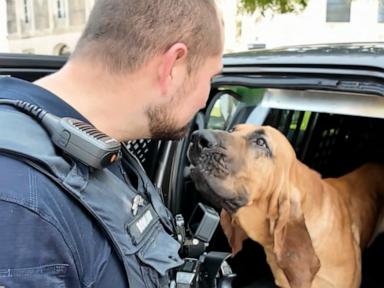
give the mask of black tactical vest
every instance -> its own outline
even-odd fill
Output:
[[[152,184],[136,158],[128,153],[122,163],[125,167],[135,173],[138,179],[138,188],[135,189],[123,181],[107,169],[100,170],[86,169],[81,169],[76,161],[69,161],[58,155],[45,129],[30,117],[13,109],[0,110],[0,153],[10,155],[25,162],[46,175],[63,188],[63,192],[76,199],[94,218],[103,229],[124,266],[129,284],[131,288],[148,287],[168,287],[169,283],[168,272],[183,263],[178,254],[180,244],[171,235],[173,230],[170,211],[165,207],[160,197],[158,189]]]

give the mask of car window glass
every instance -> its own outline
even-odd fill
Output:
[[[239,86],[232,86],[230,87],[222,87],[220,92],[214,96],[213,101],[207,109],[206,122],[206,128],[211,129],[218,129],[227,130],[237,123],[246,122],[257,124],[262,123],[267,115],[269,109],[258,105],[261,101],[266,90],[262,88],[250,88]]]
[[[214,103],[209,115],[207,123],[207,128],[212,129],[225,129],[229,120],[233,117],[237,107],[240,102],[231,95],[227,94],[222,94]]]

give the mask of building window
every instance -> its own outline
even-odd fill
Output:
[[[49,17],[50,19],[49,10],[49,5],[48,1],[33,1],[34,7],[33,5],[34,19],[35,29],[39,31],[47,29],[49,29]]]
[[[329,22],[350,22],[351,1],[352,0],[327,0],[327,8],[326,21]]]
[[[7,9],[7,24],[8,34],[12,34],[17,33],[17,26],[16,9],[16,5],[15,1],[9,0],[6,1]]]
[[[384,0],[379,0],[378,3],[378,22],[380,23],[384,23]]]
[[[85,22],[86,18],[85,16],[86,14],[86,8],[85,1],[83,0],[73,0],[67,2],[67,8],[68,12],[69,24],[72,26],[83,26]]]
[[[57,8],[57,17],[60,18],[65,18],[66,16],[65,1],[63,0],[56,0]]]
[[[31,19],[31,8],[30,4],[31,4],[29,0],[23,0],[23,6],[24,18],[24,22],[26,23],[30,23]]]

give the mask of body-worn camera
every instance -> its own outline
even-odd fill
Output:
[[[181,255],[184,259],[184,264],[177,270],[171,288],[177,288],[228,288],[232,287],[231,283],[235,275],[232,271],[226,260],[230,255],[230,253],[213,251],[205,252],[220,220],[220,216],[214,209],[199,202],[191,216],[185,228],[184,220],[181,214],[176,215],[176,230],[178,239],[182,245]]]

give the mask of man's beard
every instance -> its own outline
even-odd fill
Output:
[[[151,135],[151,138],[155,139],[170,140],[178,140],[185,136],[188,129],[188,124],[182,127],[177,127],[176,121],[170,114],[170,108],[173,105],[168,105],[166,106],[161,106],[151,107],[147,110],[147,114],[149,121],[149,127]]]
[[[185,124],[182,128],[178,125],[176,120],[174,117],[172,112],[177,111],[182,104],[182,102],[190,89],[195,85],[190,79],[182,85],[171,99],[169,103],[150,107],[147,110],[147,115],[149,122],[149,129],[151,134],[151,138],[155,139],[170,140],[179,140],[185,136],[189,128],[189,123]]]

